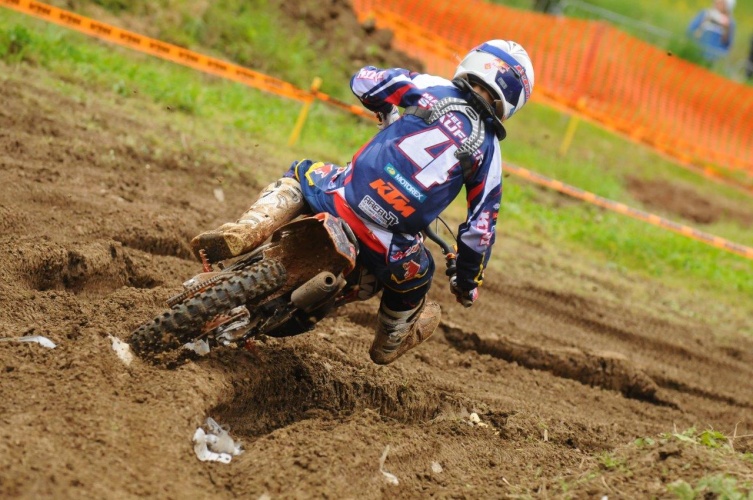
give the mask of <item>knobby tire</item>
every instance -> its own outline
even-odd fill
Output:
[[[200,336],[204,324],[218,315],[255,299],[261,298],[279,289],[285,282],[287,273],[283,265],[275,261],[267,261],[263,260],[237,273],[228,279],[210,287],[199,294],[188,298],[135,330],[129,341],[133,350],[143,357],[176,349]]]

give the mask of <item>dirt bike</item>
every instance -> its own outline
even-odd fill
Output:
[[[203,351],[218,345],[242,345],[261,335],[276,337],[292,336],[308,331],[331,311],[349,302],[366,299],[380,291],[376,279],[357,264],[359,242],[345,221],[327,212],[300,218],[281,226],[265,243],[236,259],[229,265],[218,264],[219,269],[215,270],[202,253],[203,272],[183,283],[184,291],[168,299],[169,309],[136,329],[132,334],[129,342],[134,351],[143,357],[150,357],[189,345],[195,348],[201,342]],[[438,244],[445,256],[448,275],[454,274],[456,266],[455,249],[428,227],[421,233]]]

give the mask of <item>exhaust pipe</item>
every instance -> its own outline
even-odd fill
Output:
[[[345,279],[339,279],[332,273],[328,271],[323,271],[318,274],[292,292],[291,297],[291,301],[296,308],[308,312],[328,299],[341,290],[345,283]]]

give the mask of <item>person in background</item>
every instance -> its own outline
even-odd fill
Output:
[[[735,31],[735,21],[732,14],[735,4],[735,0],[714,0],[712,6],[699,12],[690,23],[687,30],[688,35],[699,44],[703,51],[703,55],[706,60],[712,63],[727,55],[734,39]]]
[[[388,364],[430,337],[439,324],[441,312],[439,305],[426,299],[436,267],[420,233],[466,188],[467,217],[458,230],[457,274],[450,278],[450,289],[459,303],[469,308],[476,300],[495,239],[495,227],[502,196],[502,167],[500,142],[506,135],[503,124],[529,101],[534,83],[534,72],[530,57],[520,44],[503,40],[490,40],[472,49],[459,64],[453,80],[400,68],[382,69],[367,65],[351,77],[351,90],[364,106],[379,117],[379,131],[344,167],[305,159],[294,162],[282,178],[268,187],[238,221],[198,235],[190,242],[194,253],[215,262],[238,256],[265,241],[276,228],[302,213],[328,212],[346,221],[360,242],[359,265],[368,272],[359,283],[374,283],[374,277],[383,290],[370,355],[376,364]]]

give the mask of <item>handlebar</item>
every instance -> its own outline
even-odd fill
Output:
[[[426,227],[423,231],[424,235],[439,245],[445,258],[447,267],[446,272],[446,276],[454,276],[457,272],[457,257],[455,245],[451,245],[444,240],[430,227]]]

